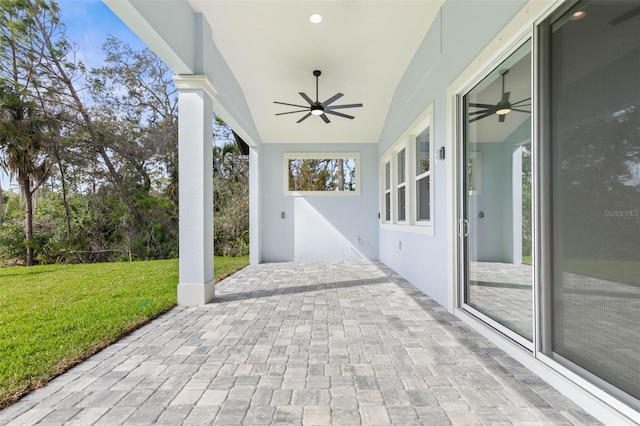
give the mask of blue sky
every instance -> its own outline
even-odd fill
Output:
[[[144,48],[143,44],[132,31],[128,29],[116,15],[100,0],[57,0],[61,10],[61,18],[67,29],[67,38],[78,45],[80,57],[88,68],[101,66],[104,57],[100,48],[109,34],[129,43],[134,48]]]
[[[146,47],[132,31],[128,29],[116,15],[100,0],[57,0],[61,10],[61,19],[67,28],[66,33],[68,40],[76,44],[78,49],[78,56],[88,69],[100,66],[103,62],[104,56],[101,50],[101,46],[105,42],[108,35],[112,35],[126,42],[137,50]],[[0,169],[0,186],[4,191],[10,188],[8,176]],[[14,191],[16,183],[12,181],[11,186]]]

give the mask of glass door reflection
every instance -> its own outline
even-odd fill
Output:
[[[464,142],[465,164],[463,180],[465,234],[463,238],[464,270],[463,300],[471,312],[499,327],[503,327],[528,341],[533,340],[533,315],[532,232],[531,105],[531,48],[529,42],[522,46],[464,96],[465,116]]]

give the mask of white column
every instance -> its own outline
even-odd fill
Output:
[[[213,189],[212,100],[216,93],[215,89],[206,76],[198,75],[174,76],[179,95],[178,135],[179,141],[179,270],[178,305],[202,305],[212,300],[215,295],[215,288],[213,272]]]

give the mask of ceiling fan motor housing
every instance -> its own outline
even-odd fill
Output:
[[[496,108],[496,114],[499,115],[505,115],[510,112],[511,112],[511,105],[508,101],[504,102],[505,101],[501,101],[497,103]]]

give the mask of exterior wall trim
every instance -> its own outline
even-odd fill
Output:
[[[202,90],[206,92],[212,99],[216,99],[215,98],[218,92],[213,84],[209,78],[205,75],[174,75],[172,79],[175,83],[176,88],[180,91],[185,90]]]

